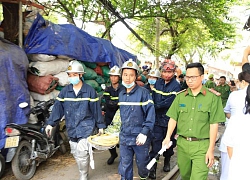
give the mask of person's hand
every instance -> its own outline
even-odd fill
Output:
[[[209,149],[206,154],[205,158],[205,162],[207,165],[207,167],[212,167],[212,166],[214,162],[214,155],[213,150],[211,150]]]
[[[48,137],[52,136],[51,135],[52,129],[53,127],[50,125],[47,125],[45,129],[45,131]]]
[[[169,149],[170,145],[169,147],[170,139],[171,138],[167,137],[163,140],[162,145],[163,148],[165,145],[166,149]]]
[[[137,136],[136,140],[136,144],[140,146],[141,145],[142,145],[146,142],[147,138],[147,136],[141,133]]]
[[[98,135],[100,135],[104,134],[104,130],[103,129],[99,129]]]

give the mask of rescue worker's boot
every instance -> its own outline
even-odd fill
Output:
[[[80,180],[88,180],[89,163],[89,158],[82,158],[84,159],[77,158],[76,160],[80,174]]]
[[[154,179],[156,179],[156,173],[157,165],[157,161],[151,169],[149,173],[149,178]]]
[[[165,157],[164,161],[164,165],[163,170],[165,172],[169,172],[170,170],[170,157]]]
[[[112,156],[108,159],[107,164],[110,165],[114,163],[115,158],[119,157],[118,156],[117,152],[116,151],[116,147],[115,147],[111,149],[109,149],[109,151],[111,155]]]

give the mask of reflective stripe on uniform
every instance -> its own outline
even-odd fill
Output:
[[[152,90],[159,94],[166,96],[173,95],[173,94],[175,95],[179,94],[178,93],[174,91],[172,92],[166,93],[162,91],[156,90],[154,87]]]
[[[151,100],[149,100],[145,102],[119,102],[118,105],[134,105],[141,106],[148,105],[150,103],[154,104],[155,103]]]
[[[103,95],[108,96],[110,96],[110,99],[113,100],[118,100],[118,97],[113,96],[115,97],[109,95],[111,94],[107,92],[104,92]]]
[[[99,98],[98,97],[94,99],[88,98],[61,98],[57,97],[56,99],[60,101],[87,101],[94,102],[99,101]]]
[[[120,98],[116,97],[110,96],[110,99],[113,100],[118,100]]]

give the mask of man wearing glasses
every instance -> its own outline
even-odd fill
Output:
[[[218,123],[226,121],[222,105],[221,98],[209,91],[206,87],[202,86],[202,82],[204,75],[204,67],[199,63],[192,63],[186,66],[186,81],[189,88],[184,92],[179,94],[175,99],[167,113],[170,118],[168,125],[167,135],[162,144],[163,146],[167,146],[170,140],[172,134],[177,124],[177,134],[179,134],[177,141],[178,150],[177,161],[179,167],[182,180],[206,180],[208,175],[208,168],[212,166],[214,162],[214,150],[216,138],[218,130]]]

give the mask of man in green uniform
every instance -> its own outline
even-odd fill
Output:
[[[214,150],[216,138],[218,130],[218,123],[226,121],[221,101],[221,98],[215,95],[202,85],[202,80],[204,76],[204,67],[199,63],[192,63],[186,66],[186,81],[189,88],[185,92],[178,94],[167,113],[170,118],[166,137],[161,146],[168,146],[172,134],[177,124],[177,133],[179,136],[177,140],[177,160],[182,180],[207,180],[209,167],[213,166],[214,160]]]
[[[208,78],[210,79],[206,81],[205,86],[205,87],[215,89],[216,85],[214,81],[214,75],[212,74],[210,74]]]
[[[220,93],[221,93],[221,98],[223,107],[227,106],[226,105],[226,103],[230,93],[230,87],[227,83],[226,85],[226,78],[225,76],[221,76],[219,80],[219,85],[214,89],[217,91]]]

